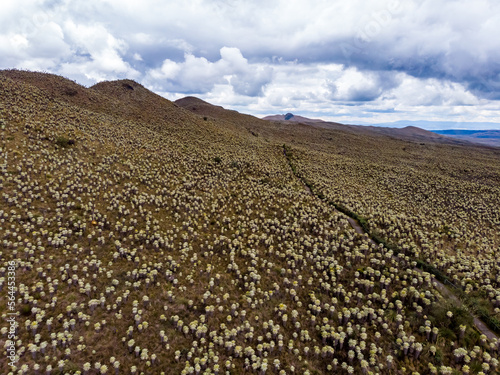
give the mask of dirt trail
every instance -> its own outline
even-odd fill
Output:
[[[451,300],[459,306],[463,305],[457,296],[445,285],[434,277],[433,278],[433,282],[439,292],[444,299]],[[488,328],[486,324],[477,317],[472,314],[474,325],[480,333],[485,335],[489,341],[500,340],[500,338],[492,331]],[[367,234],[359,223],[354,219],[342,213],[344,215],[345,215],[348,221],[351,226],[357,233],[362,235]],[[302,184],[309,195],[314,195],[310,187],[306,184],[302,178],[298,177],[292,169],[293,174]],[[284,148],[283,152],[288,161],[288,158]],[[420,268],[414,268],[419,272],[423,272]],[[375,244],[372,238],[370,241]],[[336,208],[335,211],[341,213]]]
[[[433,282],[439,292],[443,298],[450,300],[457,304],[459,306],[463,305],[459,299],[448,287],[438,280],[433,277]],[[485,335],[490,341],[499,340],[499,337],[492,331],[488,328],[486,324],[477,317],[472,314],[474,324],[480,333]],[[359,234],[364,234],[366,233],[358,222],[354,219],[348,216],[347,219],[354,230]],[[421,273],[423,272],[420,268],[416,268],[414,269]],[[375,243],[372,239],[371,243]]]
[[[448,287],[438,280],[433,277],[433,282],[437,289],[444,299],[451,300],[459,306],[463,305],[459,299]],[[486,324],[477,317],[472,314],[474,324],[480,333],[485,335],[490,341],[499,340],[499,337],[492,331],[488,328]],[[347,219],[354,230],[359,234],[364,234],[366,233],[358,222],[354,219],[348,216]],[[420,268],[416,268],[414,269],[421,273],[423,272]],[[375,243],[372,239],[371,243]]]
[[[347,218],[348,221],[354,230],[359,234],[364,234],[366,233],[358,222],[354,219],[344,214]],[[372,240],[371,241],[372,243],[376,243]],[[340,213],[340,211],[336,210],[334,211],[336,211]]]

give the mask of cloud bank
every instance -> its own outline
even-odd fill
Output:
[[[276,1],[202,0],[187,2],[148,0],[140,2],[129,0],[73,0],[27,1],[4,0],[0,14],[0,68],[17,68],[47,71],[63,75],[86,85],[104,80],[131,78],[172,100],[190,94],[220,105],[258,115],[289,112],[351,123],[371,123],[404,120],[499,122],[500,73],[500,3],[493,0],[466,1],[428,0],[332,1],[280,0]]]

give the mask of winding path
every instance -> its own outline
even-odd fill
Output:
[[[445,284],[438,280],[433,275],[433,284],[444,299],[451,300],[459,306],[463,306],[463,304],[460,300]],[[489,329],[487,325],[483,321],[473,314],[471,314],[475,326],[477,330],[491,341],[500,340],[499,336]],[[358,221],[334,208],[334,211],[345,215],[349,223],[356,233],[363,235],[366,234],[369,236],[371,235],[365,231]],[[283,151],[285,158],[286,158],[294,176],[300,181],[309,195],[315,196],[311,189],[302,178],[297,175],[292,167],[291,162],[286,149],[283,145]],[[424,271],[419,268],[413,268],[421,273]],[[375,244],[375,241],[371,238],[371,242]]]
[[[463,306],[463,304],[455,294],[444,284],[440,281],[433,277],[433,284],[439,292],[443,298],[450,300],[457,304],[459,306]],[[474,324],[479,332],[487,337],[490,341],[499,340],[499,337],[492,331],[488,327],[483,321],[473,314],[472,315]],[[359,223],[354,219],[348,216],[348,220],[354,230],[359,234],[369,234],[365,232]],[[424,271],[419,268],[415,268],[413,269],[421,273]],[[372,239],[371,243],[375,243]]]

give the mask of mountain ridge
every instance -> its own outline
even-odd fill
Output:
[[[300,123],[320,128],[340,130],[341,129],[346,131],[357,132],[365,134],[380,135],[418,142],[422,142],[429,141],[456,144],[461,144],[462,140],[458,140],[434,133],[430,131],[411,125],[406,126],[402,128],[365,125],[341,124],[341,123],[312,119],[305,117],[292,115],[294,116],[288,120],[285,120],[286,115],[274,115],[264,117],[263,120],[277,122],[290,123]],[[467,142],[467,140],[462,141]]]

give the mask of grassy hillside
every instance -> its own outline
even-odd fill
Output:
[[[13,368],[3,358],[0,365],[1,374],[200,374],[304,374],[349,373],[360,374],[496,373],[500,344],[482,337],[472,322],[471,308],[446,299],[433,284],[434,275],[415,269],[416,259],[426,261],[455,282],[494,319],[500,311],[499,239],[500,152],[494,149],[402,140],[373,132],[356,133],[351,129],[326,129],[264,121],[190,98],[173,104],[132,81],[103,82],[88,89],[54,75],[4,70],[0,75],[0,180],[1,294],[9,298],[8,266],[15,263],[15,310],[2,301],[0,312],[5,320],[13,310],[18,327],[14,345],[19,360]],[[367,234],[357,234],[343,214],[332,208],[333,201],[364,218],[371,232],[386,241],[376,245]],[[7,359],[9,327],[3,324],[0,339]]]

